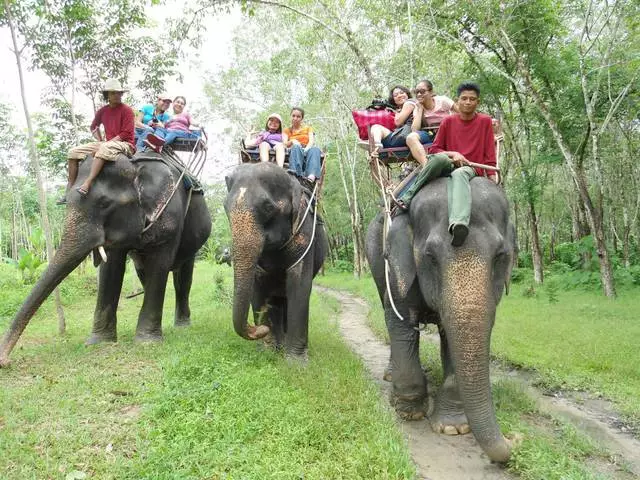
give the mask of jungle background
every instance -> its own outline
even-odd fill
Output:
[[[512,280],[519,300],[542,302],[550,315],[567,322],[578,304],[592,331],[620,330],[612,345],[623,346],[616,359],[593,365],[594,370],[616,369],[616,362],[631,353],[631,330],[639,308],[634,299],[640,291],[640,166],[638,162],[640,139],[640,1],[480,1],[471,3],[443,1],[192,1],[179,4],[133,0],[2,0],[0,30],[11,46],[3,76],[46,78],[46,86],[33,109],[33,93],[23,87],[0,95],[0,286],[3,292],[0,325],[7,325],[59,242],[64,209],[54,205],[66,181],[66,150],[87,138],[93,111],[100,106],[98,91],[106,77],[117,77],[132,88],[125,101],[133,106],[150,101],[157,92],[187,85],[184,72],[204,57],[225,57],[215,69],[198,72],[198,101],[187,107],[212,130],[206,194],[215,225],[200,259],[214,262],[231,239],[222,203],[225,193],[223,177],[237,161],[238,138],[263,125],[268,112],[277,111],[286,119],[292,106],[301,105],[328,157],[321,202],[331,249],[325,268],[338,278],[333,286],[349,286],[349,276],[370,283],[363,249],[366,226],[378,209],[379,193],[370,178],[365,153],[359,148],[350,110],[365,107],[376,97],[387,97],[390,86],[401,84],[411,87],[425,77],[433,82],[436,93],[455,97],[455,87],[463,80],[475,80],[482,88],[481,110],[501,120],[505,136],[500,164],[519,244],[518,264]],[[588,389],[589,368],[574,376],[561,374],[549,358],[546,386]],[[639,410],[632,385],[625,393],[606,392],[607,398],[618,399],[629,423],[637,425]],[[70,304],[87,290],[87,280],[72,280],[65,282],[59,304]],[[228,45],[216,49],[213,19],[235,25]],[[498,356],[516,366],[536,367],[527,355],[508,354],[509,335],[500,341],[506,346]],[[626,371],[611,382],[640,382],[637,370]],[[81,278],[95,276],[90,263],[80,267]],[[58,309],[58,332],[67,329],[62,309]],[[516,316],[531,309],[521,305],[512,312]],[[552,338],[561,333],[545,331]]]

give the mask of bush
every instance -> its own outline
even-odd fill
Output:
[[[516,267],[512,270],[511,277],[511,283],[516,284],[522,283],[526,278],[531,278],[533,274],[531,268],[520,268]]]

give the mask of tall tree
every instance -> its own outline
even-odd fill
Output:
[[[22,51],[18,42],[17,31],[9,0],[4,0],[4,15],[3,20],[6,21],[11,33],[12,42],[20,84],[20,89],[23,107],[28,133],[28,141],[30,162],[35,174],[38,191],[38,197],[43,228],[45,233],[47,256],[48,261],[52,261],[54,254],[53,238],[52,236],[47,207],[47,199],[40,167],[31,119],[27,103],[24,82],[24,75],[21,55]],[[54,291],[54,295],[58,320],[58,330],[59,334],[64,334],[66,329],[66,324],[60,296],[59,290],[57,287]]]

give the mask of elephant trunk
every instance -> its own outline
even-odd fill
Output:
[[[57,286],[72,272],[98,243],[95,232],[80,231],[76,224],[70,227],[70,215],[66,218],[63,241],[46,270],[23,303],[6,333],[0,345],[0,367],[9,365],[9,355],[29,322],[40,306]],[[95,243],[91,240],[95,238]]]
[[[496,419],[491,390],[489,368],[490,357],[489,353],[491,332],[495,316],[496,307],[490,287],[490,264],[474,254],[462,255],[469,258],[458,258],[448,266],[445,281],[445,304],[443,310],[443,323],[448,338],[455,369],[456,381],[467,419],[477,441],[492,461],[504,463],[510,459],[511,448],[509,443],[502,434]]]
[[[257,265],[264,243],[264,235],[258,227],[253,213],[245,209],[237,209],[231,212],[230,217],[233,244],[232,249],[234,276],[233,322],[236,333],[245,339],[252,340],[260,339],[269,333],[269,327],[265,325],[254,326],[248,324],[247,318],[253,293]]]

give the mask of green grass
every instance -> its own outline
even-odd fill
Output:
[[[233,332],[230,316],[230,269],[201,263],[196,266],[192,303],[193,326],[184,330],[172,328],[173,290],[169,285],[164,315],[165,341],[161,344],[132,344],[141,297],[122,301],[119,310],[119,343],[88,348],[81,345],[89,332],[95,297],[91,290],[96,281],[73,274],[65,293],[68,333],[63,339],[56,336],[56,318],[50,299],[31,322],[12,356],[13,366],[0,372],[0,479],[73,478],[77,471],[99,479],[370,479],[413,479],[416,473],[393,414],[380,399],[377,387],[367,376],[360,361],[344,345],[334,321],[337,303],[313,295],[308,366],[290,363],[278,354],[241,339]],[[137,284],[128,275],[123,292],[134,290]],[[10,319],[5,315],[0,321],[3,330]]]
[[[640,333],[637,314],[640,310],[640,297],[637,290],[625,291],[614,301],[605,299],[595,292],[553,290],[552,295],[543,295],[544,289],[534,296],[525,296],[525,286],[518,285],[501,301],[492,337],[492,356],[507,364],[534,370],[539,384],[547,388],[584,390],[612,400],[626,418],[637,423],[640,418],[640,352],[635,345]],[[502,380],[492,385],[499,423],[505,434],[517,432],[525,437],[508,466],[525,479],[585,479],[606,478],[591,463],[607,463],[606,453],[567,423],[541,414],[534,403],[515,381]],[[382,339],[388,340],[381,304],[373,281],[369,276],[359,281],[349,274],[330,273],[317,279],[318,284],[350,291],[366,299],[371,308],[368,319],[371,329]],[[438,347],[422,341],[420,358],[437,386],[442,380]]]
[[[492,340],[492,351],[496,358],[517,366],[535,370],[538,374],[541,386],[551,389],[582,390],[610,399],[627,419],[640,428],[640,350],[637,345],[640,334],[638,315],[640,311],[640,289],[622,290],[616,300],[607,299],[596,292],[587,292],[576,290],[557,292],[558,302],[551,302],[543,293],[528,298],[522,294],[526,287],[518,285],[499,307]]]

